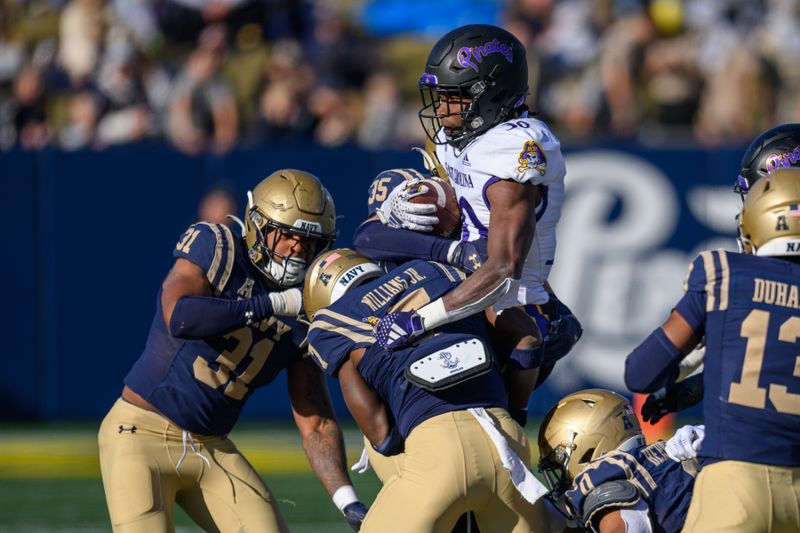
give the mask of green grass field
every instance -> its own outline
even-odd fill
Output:
[[[97,457],[96,425],[30,425],[0,426],[0,533],[77,532],[110,531]],[[233,433],[231,438],[259,472],[278,499],[279,505],[293,532],[346,532],[350,530],[310,470],[300,445],[299,436],[294,426],[264,423],[244,426]],[[371,472],[362,475],[354,474],[353,480],[360,497],[366,502],[372,501],[380,488],[377,478]],[[345,434],[350,463],[354,462],[361,450],[361,434],[353,427],[345,427]],[[178,531],[200,531],[177,506],[175,514]]]
[[[111,531],[100,477],[96,436],[98,424],[52,424],[0,425],[0,533],[90,532]],[[250,423],[239,426],[231,435],[232,440],[262,476],[279,501],[279,506],[293,532],[306,533],[317,532],[346,533],[350,530],[324,490],[311,472],[300,444],[299,434],[293,425],[270,422]],[[368,504],[373,501],[381,485],[372,471],[362,475],[353,474],[352,478],[361,499]],[[349,465],[356,461],[362,449],[362,434],[352,425],[344,425]],[[177,531],[200,531],[177,506],[175,512]],[[535,461],[537,452],[535,436],[539,425],[532,421],[526,427]]]

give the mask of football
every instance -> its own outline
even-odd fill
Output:
[[[443,237],[452,237],[461,226],[461,214],[457,198],[453,187],[446,181],[436,178],[429,178],[410,185],[407,190],[412,193],[420,190],[423,186],[427,188],[427,192],[411,199],[411,203],[420,203],[433,204],[437,208],[435,214],[440,221],[433,227],[432,234]]]

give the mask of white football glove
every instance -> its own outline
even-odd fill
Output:
[[[366,448],[363,448],[359,461],[352,465],[350,468],[351,471],[354,471],[360,474],[364,474],[371,469],[371,465],[369,459],[368,453]]]
[[[431,232],[439,220],[436,216],[430,214],[436,212],[436,206],[432,204],[418,203],[412,203],[410,200],[427,192],[428,188],[423,185],[415,193],[411,193],[407,190],[420,181],[412,180],[401,183],[395,187],[377,210],[378,216],[382,223],[393,228],[399,228],[423,232]]]
[[[693,426],[689,424],[678,429],[674,436],[667,441],[665,449],[668,456],[674,461],[679,462],[697,457],[697,453],[700,448],[705,436],[704,425]]]
[[[274,315],[283,316],[296,316],[301,312],[303,304],[303,292],[301,288],[291,288],[280,292],[272,292],[268,295],[272,305]]]

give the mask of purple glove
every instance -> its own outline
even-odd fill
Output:
[[[401,311],[387,314],[382,318],[374,328],[374,334],[377,342],[386,350],[393,350],[405,346],[425,332],[421,317],[415,312]]]

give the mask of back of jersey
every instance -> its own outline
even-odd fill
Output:
[[[687,291],[703,292],[706,313],[705,330],[707,346],[704,375],[704,416],[706,424],[706,437],[700,455],[707,460],[735,460],[766,464],[800,466],[800,305],[798,290],[800,265],[781,259],[716,251],[703,252],[695,261],[687,279]]]
[[[699,465],[695,459],[677,462],[669,458],[665,450],[665,441],[658,442],[627,452],[615,450],[592,462],[575,478],[572,488],[566,494],[572,506],[582,519],[586,519],[588,497],[593,492],[606,483],[620,480],[626,481],[635,487],[648,510],[652,528],[655,533],[662,533],[680,531],[684,524],[692,497],[695,478],[699,470]],[[616,507],[623,508],[634,503],[629,501],[615,501],[608,493],[603,496],[607,505],[593,508],[591,521],[596,525],[597,518],[604,507]]]
[[[383,276],[352,289],[331,305],[316,312],[309,333],[309,352],[324,371],[335,376],[351,352],[360,348],[368,348],[358,364],[359,373],[389,407],[401,435],[405,438],[418,423],[438,414],[475,407],[506,407],[506,396],[501,375],[496,367],[461,384],[437,391],[428,391],[407,380],[404,370],[413,362],[463,341],[477,338],[487,344],[489,339],[485,317],[480,313],[440,327],[405,347],[389,352],[376,343],[373,333],[373,325],[388,312],[416,309],[444,295],[465,279],[464,273],[449,265],[413,259]],[[455,364],[460,355],[455,352]]]

